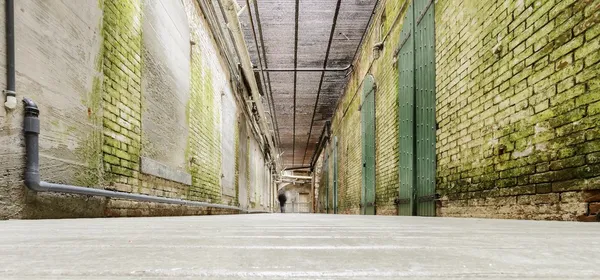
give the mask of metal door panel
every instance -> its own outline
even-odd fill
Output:
[[[414,19],[412,3],[405,15],[403,28],[400,37],[400,49],[398,57],[399,79],[399,92],[398,96],[399,112],[399,195],[397,202],[399,215],[410,216],[414,215],[414,140],[414,89],[414,69],[415,65],[414,60],[414,44],[413,25]]]
[[[338,149],[338,141],[337,136],[334,137],[333,146],[333,152],[332,150],[333,156],[332,162],[333,166],[333,182],[332,180],[333,186],[332,185],[333,190],[333,195],[332,199],[333,207],[333,213],[336,214],[338,213],[338,155],[337,157]]]
[[[435,136],[436,129],[435,112],[435,44],[434,21],[434,8],[433,1],[413,1],[405,15],[404,23],[400,38],[400,47],[398,55],[399,85],[398,101],[399,105],[399,193],[397,201],[399,215],[435,216],[435,171],[436,167]]]
[[[435,132],[436,128],[435,115],[435,49],[434,42],[435,38],[434,27],[434,8],[433,1],[416,1],[415,12],[418,16],[415,28],[415,59],[417,67],[415,72],[416,94],[416,101],[417,147],[416,206],[416,211],[418,216],[435,216],[435,160],[436,156],[435,151]]]

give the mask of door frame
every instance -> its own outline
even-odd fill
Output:
[[[376,84],[373,74],[367,74],[363,81],[363,88],[360,108],[361,114],[362,166],[361,211],[363,215],[376,215],[376,171],[375,173],[376,159],[375,157],[376,153],[375,141],[376,135],[376,119],[375,115],[376,111],[376,104],[375,100],[376,90]],[[368,122],[372,123],[370,127],[365,127]],[[371,143],[372,147],[367,145]]]
[[[338,150],[338,140],[337,136],[334,136],[333,143],[333,152],[332,150],[333,158],[333,187],[333,199],[333,203],[332,201],[333,207],[333,213],[336,214],[338,213],[338,154],[337,156]]]

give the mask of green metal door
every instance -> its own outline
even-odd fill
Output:
[[[333,213],[336,214],[338,213],[338,160],[337,153],[338,141],[337,136],[334,137],[333,148],[333,152],[332,150],[333,156],[333,188]]]
[[[435,38],[434,27],[434,8],[433,1],[415,1],[414,14],[418,15],[415,26],[415,61],[416,65],[415,74],[416,96],[415,100],[416,108],[416,148],[417,152],[416,185],[416,211],[418,216],[435,216],[435,172],[436,166],[435,161],[436,157],[435,146],[436,131],[435,110],[435,49],[434,42]]]
[[[414,91],[414,47],[413,24],[414,20],[413,9],[413,5],[411,4],[405,16],[403,28],[400,37],[400,49],[398,57],[399,83],[399,92],[398,96],[399,112],[399,179],[400,183],[398,205],[398,215],[410,216],[414,215],[414,192],[413,188],[414,182]]]
[[[326,213],[329,213],[329,164],[328,157],[327,153],[325,153],[324,166],[323,175],[324,180],[323,185],[325,189],[325,207]]]
[[[362,147],[362,214],[367,215],[375,215],[375,82],[373,76],[369,74],[364,80],[362,98],[362,103],[360,108],[361,112]]]
[[[399,215],[435,216],[435,132],[436,128],[435,115],[435,58],[434,35],[434,8],[433,1],[415,1],[410,6],[406,14],[400,38],[400,47],[398,55],[399,83],[399,92],[398,96],[399,112],[399,178],[400,182],[399,195],[397,202]]]

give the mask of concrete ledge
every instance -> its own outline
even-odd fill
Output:
[[[147,174],[173,181],[188,185],[191,185],[192,181],[191,175],[187,173],[168,166],[163,164],[159,162],[146,157],[141,157],[141,172]]]

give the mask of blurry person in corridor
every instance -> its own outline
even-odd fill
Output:
[[[278,201],[279,199],[281,213],[285,213],[285,205],[287,198],[285,194],[285,192],[280,192],[278,196]]]

